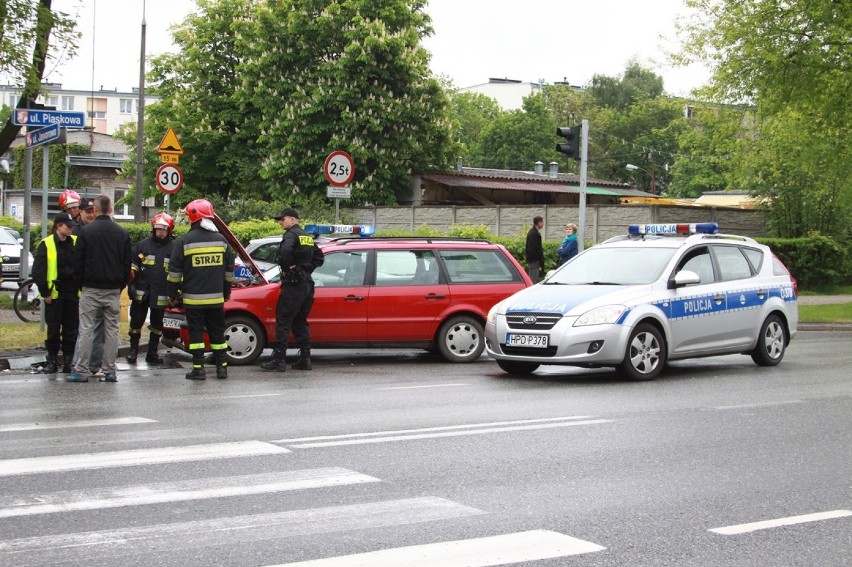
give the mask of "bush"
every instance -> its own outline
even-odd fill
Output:
[[[802,238],[759,238],[758,241],[770,247],[777,256],[788,268],[801,289],[816,290],[825,289],[849,283],[851,274],[849,244],[845,248],[832,238],[819,234],[811,234]]]

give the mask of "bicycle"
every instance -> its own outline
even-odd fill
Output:
[[[37,288],[32,278],[28,278],[23,280],[14,295],[13,302],[13,307],[15,312],[20,319],[25,322],[37,322],[41,320],[42,301]]]

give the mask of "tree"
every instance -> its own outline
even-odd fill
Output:
[[[595,74],[588,89],[590,95],[598,106],[624,110],[643,100],[658,98],[663,92],[663,79],[652,71],[641,66],[636,60],[629,62],[621,78]]]
[[[356,174],[352,194],[352,203],[394,204],[396,191],[408,184],[412,172],[445,165],[449,157],[450,124],[446,118],[447,99],[437,79],[430,77],[427,54],[419,40],[431,32],[424,0],[285,0],[277,3],[255,3],[251,18],[241,21],[236,29],[241,56],[242,90],[240,97],[260,113],[258,142],[264,154],[260,172],[274,197],[287,200],[300,192],[324,192],[326,184],[321,170],[325,156],[333,150],[346,150],[355,160]]]
[[[536,161],[550,162],[559,160],[560,156],[555,150],[556,143],[555,138],[556,123],[545,105],[545,97],[538,93],[524,97],[522,109],[501,113],[482,133],[477,160],[481,167],[518,170],[532,170]]]
[[[473,167],[479,166],[478,160],[481,155],[479,148],[482,132],[500,116],[502,112],[496,100],[480,93],[466,92],[460,92],[451,89],[448,94],[449,98],[449,104],[448,115],[456,146],[452,154],[462,159],[464,164]]]
[[[21,86],[23,92],[16,107],[27,107],[30,100],[34,100],[41,91],[41,82],[48,59],[58,50],[63,50],[68,57],[73,56],[79,35],[75,30],[75,21],[62,12],[51,11],[51,0],[1,0],[0,5],[0,73],[11,77],[14,84]],[[5,153],[11,145],[21,128],[12,124],[11,120],[7,120],[0,134],[0,154]]]

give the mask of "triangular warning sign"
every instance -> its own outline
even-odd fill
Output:
[[[183,155],[184,151],[173,129],[170,127],[157,148],[158,154],[164,154]]]

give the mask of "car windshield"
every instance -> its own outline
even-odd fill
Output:
[[[649,284],[657,280],[675,252],[674,248],[607,247],[593,248],[576,257],[544,282],[549,285],[636,285]]]
[[[9,232],[5,229],[0,229],[0,244],[7,245],[17,245],[19,244],[15,237]]]

